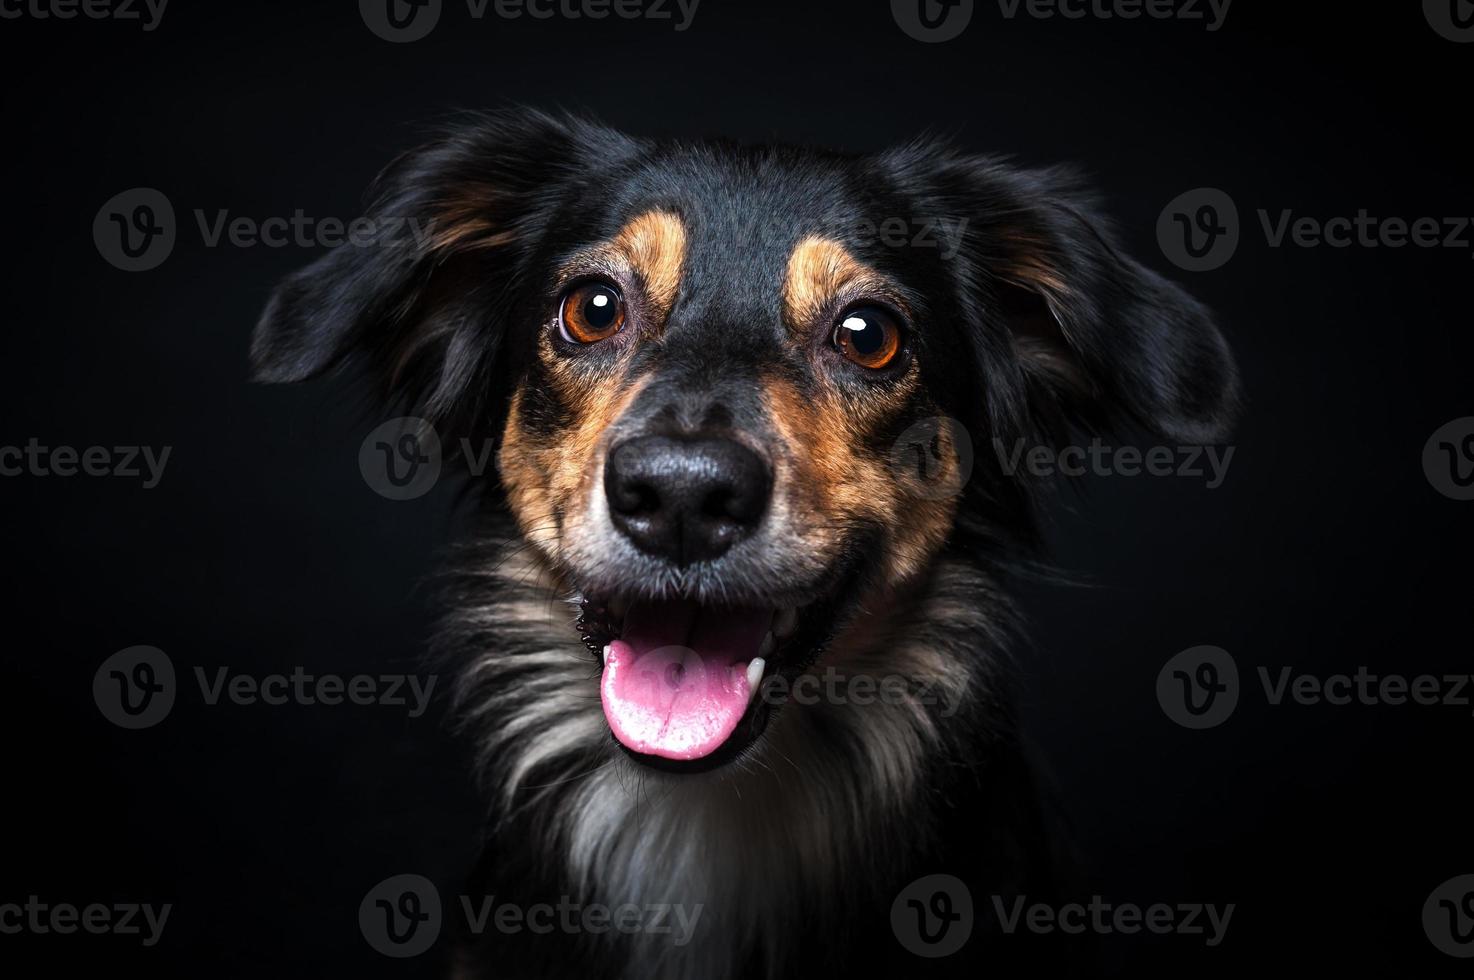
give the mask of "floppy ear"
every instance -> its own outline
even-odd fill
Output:
[[[518,270],[536,246],[562,194],[581,179],[591,179],[594,162],[609,164],[629,154],[634,142],[611,130],[570,118],[519,110],[479,118],[394,161],[376,180],[364,218],[346,236],[346,242],[277,285],[255,329],[250,349],[255,381],[294,382],[314,377],[352,358],[366,365],[389,397],[405,397],[433,418],[444,414],[487,372],[500,344],[499,320],[506,315]]]
[[[1095,202],[1072,173],[1062,170],[1020,170],[995,160],[915,147],[890,155],[890,165],[927,188],[932,201],[967,220],[957,258],[965,312],[974,319],[1005,327],[1006,338],[984,343],[980,357],[1009,362],[1024,391],[1009,404],[993,404],[992,410],[1006,414],[1026,413],[1047,429],[1064,419],[1094,429],[1125,422],[1139,424],[1164,437],[1199,445],[1224,439],[1238,410],[1239,386],[1234,357],[1209,312],[1182,289],[1123,253]]]

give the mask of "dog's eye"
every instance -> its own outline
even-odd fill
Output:
[[[574,287],[565,294],[559,311],[559,329],[564,339],[572,343],[587,345],[609,338],[621,330],[625,321],[625,306],[621,295],[614,287],[601,282],[590,282]]]
[[[850,361],[871,370],[878,370],[893,364],[902,349],[902,331],[893,315],[878,307],[866,307],[847,312],[837,324],[833,337],[834,346]]]

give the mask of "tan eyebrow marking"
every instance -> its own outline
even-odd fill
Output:
[[[832,240],[816,236],[811,236],[801,241],[790,256],[783,291],[785,316],[789,323],[796,326],[811,324],[826,312],[829,305],[842,293],[869,289],[887,295],[891,292],[884,278],[875,270],[854,258],[844,246]]]
[[[613,237],[582,249],[563,264],[558,273],[559,282],[564,285],[581,274],[598,272],[613,276],[629,275],[638,278],[657,324],[662,323],[669,315],[677,300],[687,252],[687,234],[683,221],[673,213],[658,209],[643,213],[627,222]]]
[[[684,224],[678,216],[667,211],[655,210],[640,215],[628,222],[612,240],[613,249],[642,281],[647,298],[654,307],[660,319],[664,320],[674,306],[679,290],[687,249],[687,236]]]

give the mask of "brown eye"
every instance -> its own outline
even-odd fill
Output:
[[[871,370],[878,370],[893,364],[902,349],[902,334],[894,316],[886,311],[876,307],[866,307],[853,310],[841,317],[833,336],[833,344],[850,361]]]
[[[611,286],[600,282],[590,282],[575,287],[565,294],[559,311],[559,329],[563,338],[572,343],[587,345],[609,338],[621,330],[625,321],[625,307],[621,294]]]

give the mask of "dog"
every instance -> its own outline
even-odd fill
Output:
[[[369,220],[418,222],[425,236],[341,245],[276,287],[252,336],[255,379],[294,383],[345,368],[438,429],[496,445],[496,479],[476,482],[474,529],[451,563],[434,651],[460,665],[457,712],[475,740],[491,811],[483,858],[465,886],[502,904],[609,911],[547,928],[465,930],[454,963],[458,976],[701,977],[820,975],[888,964],[900,976],[1042,961],[982,924],[956,956],[926,958],[901,947],[899,922],[929,910],[898,895],[920,875],[950,873],[974,896],[1053,894],[1068,886],[1069,844],[1016,726],[1010,691],[1022,628],[1011,587],[1039,561],[1044,480],[1006,469],[989,444],[1062,446],[1077,433],[1141,429],[1181,443],[1211,444],[1223,438],[1240,402],[1236,362],[1210,313],[1177,286],[1125,255],[1095,199],[1070,169],[1027,169],[927,139],[866,156],[801,147],[635,138],[576,116],[517,109],[463,119],[387,167],[373,190]]]

